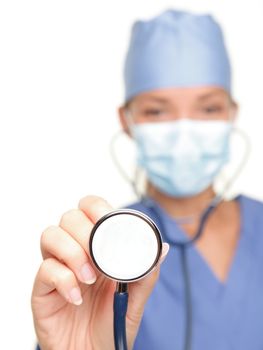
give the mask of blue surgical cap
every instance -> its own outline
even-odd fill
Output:
[[[222,32],[216,21],[209,15],[199,15],[181,11],[169,10],[152,19],[147,21],[139,21],[135,22],[132,28],[130,43],[127,54],[124,67],[125,93],[125,103],[133,97],[140,93],[160,88],[177,87],[211,86],[217,86],[223,88],[230,93],[231,87],[231,70]]]

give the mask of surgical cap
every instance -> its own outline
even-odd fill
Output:
[[[214,86],[222,87],[230,93],[231,87],[231,70],[222,32],[216,21],[209,15],[199,15],[180,11],[168,10],[156,17],[147,21],[136,21],[132,27],[130,43],[127,54],[124,67],[125,93],[125,103],[133,97],[140,93],[160,88],[177,87]]]

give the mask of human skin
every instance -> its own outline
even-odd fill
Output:
[[[34,322],[38,342],[42,350],[95,350],[114,349],[113,330],[113,295],[116,287],[116,283],[106,278],[94,269],[91,262],[88,247],[90,233],[92,228],[99,218],[114,209],[106,201],[98,197],[89,196],[80,200],[78,208],[70,210],[62,215],[60,222],[57,226],[49,226],[43,233],[41,237],[41,249],[43,257],[43,261],[36,276],[31,299]],[[154,271],[143,279],[129,285],[129,302],[126,320],[127,342],[130,350],[132,347],[143,312],[144,305],[152,289],[158,278],[160,268],[159,264]],[[160,264],[166,256],[169,246],[164,244]]]
[[[36,277],[32,294],[32,307],[35,327],[38,340],[42,350],[85,350],[95,350],[114,349],[113,338],[113,313],[112,308],[115,283],[94,271],[89,256],[88,245],[89,235],[94,224],[99,218],[113,209],[110,205],[101,198],[88,196],[80,200],[78,208],[69,211],[63,214],[58,225],[48,227],[43,233],[41,239],[41,247],[43,260]],[[169,89],[164,89],[142,94],[133,99],[128,105],[120,107],[119,112],[123,129],[130,134],[129,126],[126,117],[127,109],[134,111],[148,110],[148,113],[138,115],[133,122],[140,123],[150,121],[160,121],[169,118],[178,119],[187,117],[206,120],[217,119],[226,120],[230,118],[235,118],[237,107],[225,91],[216,87],[197,87],[199,88]],[[238,204],[234,201],[229,201],[221,204],[209,219],[201,238],[197,243],[197,247],[218,279],[222,281],[226,280],[239,236],[239,227],[240,221]],[[143,312],[144,306],[158,278],[159,267],[144,279],[129,285],[129,303],[126,321],[129,348],[131,350]],[[165,195],[148,182],[146,191],[153,198],[173,217],[180,217],[202,212],[214,195],[212,186],[193,198],[176,198]],[[181,226],[189,236],[193,235],[199,223],[198,219],[192,223]],[[167,253],[168,246],[164,244],[163,260]],[[88,275],[83,277],[83,271]]]
[[[143,93],[135,97],[123,106],[119,107],[119,117],[124,131],[132,137],[131,128],[132,123],[136,124],[149,122],[154,123],[166,121],[179,120],[185,118],[189,118],[195,120],[206,120],[210,121],[215,120],[235,121],[237,113],[238,106],[224,89],[216,86],[205,86],[201,87],[171,88],[155,90]],[[240,209],[236,200],[230,201],[223,201],[208,219],[201,237],[196,243],[196,247],[205,260],[216,277],[222,282],[226,282],[238,241],[240,229]],[[200,215],[209,204],[215,195],[214,191],[212,186],[195,196],[184,198],[178,198],[167,195],[158,190],[154,185],[149,182],[147,184],[147,194],[163,207],[167,213],[174,218],[188,217],[194,215],[194,219],[191,223],[185,224],[181,224],[181,227],[190,238],[196,233],[200,220]]]

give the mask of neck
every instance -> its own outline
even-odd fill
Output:
[[[201,214],[214,197],[215,193],[211,186],[204,191],[199,194],[192,197],[181,198],[169,196],[161,192],[157,189],[150,183],[148,183],[147,188],[147,194],[159,204],[171,217],[176,218],[188,217]]]

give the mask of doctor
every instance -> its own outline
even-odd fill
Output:
[[[178,242],[185,242],[193,237],[198,229],[203,212],[218,198],[213,187],[214,180],[230,158],[229,141],[233,132],[237,109],[231,89],[231,71],[228,57],[220,27],[211,16],[169,10],[150,20],[136,22],[133,28],[125,65],[125,102],[119,110],[122,127],[135,141],[138,153],[138,165],[145,173],[147,178],[145,190],[139,201],[129,207],[142,211],[151,217],[161,229],[164,241],[169,242],[170,248],[168,256],[168,245],[164,245],[161,271],[158,279],[159,268],[146,278],[131,285],[129,291],[129,307],[127,315],[127,335],[130,349],[168,350],[172,349],[215,350],[259,350],[263,348],[262,316],[263,312],[263,204],[240,194],[231,200],[221,200],[208,218],[201,236],[196,242],[184,249],[178,246]],[[108,203],[98,197],[85,197],[79,203],[79,207],[64,213],[58,225],[49,227],[42,233],[41,246],[43,261],[36,277],[32,294],[32,308],[37,337],[42,350],[50,349],[95,350],[113,349],[112,298],[115,284],[98,273],[90,263],[88,248],[89,234],[95,222],[103,215],[112,209]]]

